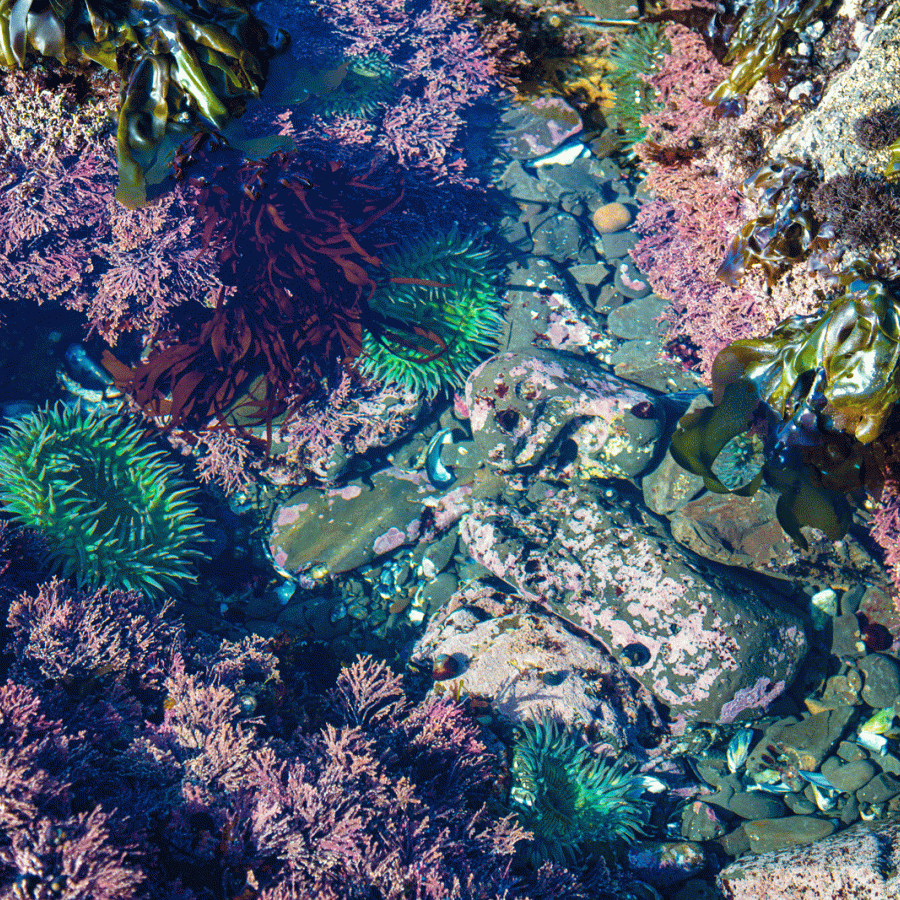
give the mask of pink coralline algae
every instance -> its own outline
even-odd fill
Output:
[[[713,108],[703,102],[705,98],[728,74],[728,69],[717,62],[706,46],[702,36],[679,24],[669,23],[665,29],[665,36],[671,47],[670,51],[662,60],[657,71],[644,79],[656,92],[659,109],[641,117],[641,125],[648,129],[647,139],[667,147],[687,148],[692,138],[697,138],[713,124]],[[635,152],[647,164],[649,160],[648,146],[642,143],[635,146]]]
[[[197,258],[198,227],[178,195],[169,195],[143,210],[125,211],[114,199],[116,172],[114,140],[110,140],[60,156],[46,156],[36,168],[34,156],[6,154],[0,186],[0,298],[11,301],[32,300],[40,304],[51,301],[85,313],[91,328],[112,344],[128,330],[155,331],[171,327],[170,310],[187,301],[211,301],[221,284],[214,275],[211,261]]]
[[[368,386],[350,371],[344,371],[333,390],[297,405],[292,403],[293,412],[276,433],[276,439],[287,446],[280,459],[267,474],[276,481],[289,481],[295,484],[331,478],[339,461],[392,443],[412,425],[421,408],[419,396],[402,389],[388,386],[378,389]]]
[[[633,676],[669,707],[671,714],[708,721],[730,720],[741,703],[748,707],[762,678],[775,686],[760,700],[771,701],[791,680],[807,648],[802,627],[788,613],[771,607],[749,587],[740,593],[719,583],[716,577],[659,552],[658,542],[625,513],[603,506],[595,488],[577,489],[548,490],[529,516],[504,505],[484,500],[474,502],[472,512],[463,519],[460,533],[471,554],[495,575],[514,585],[527,598],[550,605],[596,635]]]
[[[5,681],[0,686],[0,890],[3,897],[53,897],[57,900],[114,900],[251,896],[272,900],[300,897],[343,900],[350,888],[373,900],[399,900],[412,894],[423,900],[525,898],[511,872],[514,849],[525,833],[490,805],[501,767],[463,706],[448,699],[416,703],[405,697],[400,678],[384,664],[361,658],[343,670],[326,694],[311,687],[323,674],[298,667],[284,642],[274,645],[256,636],[235,643],[203,635],[191,640],[166,610],[154,612],[139,594],[73,591],[60,581],[32,587],[13,603],[3,631]],[[581,898],[581,893],[563,892],[559,898]]]
[[[676,343],[686,338],[697,351],[702,372],[709,376],[716,354],[732,341],[765,332],[768,319],[756,296],[743,288],[732,288],[715,279],[715,273],[726,250],[732,228],[736,229],[740,221],[738,216],[739,200],[734,191],[720,197],[721,189],[707,178],[700,180],[703,186],[717,191],[716,201],[711,201],[709,195],[693,197],[697,204],[682,202],[674,204],[658,199],[642,206],[633,226],[642,238],[630,253],[636,264],[647,277],[655,293],[672,303],[663,318],[670,324],[666,339]],[[697,179],[692,170],[685,174],[685,178]]]
[[[504,79],[502,62],[483,48],[474,26],[441,0],[378,0],[365,4],[330,0],[315,7],[285,9],[283,4],[263,4],[262,16],[305,38],[290,50],[295,71],[306,72],[295,91],[300,96],[307,87],[315,99],[283,107],[258,110],[249,114],[242,122],[252,134],[265,134],[277,122],[279,133],[304,147],[321,139],[342,143],[345,149],[381,150],[412,169],[422,169],[444,181],[465,184],[475,183],[461,151],[466,144],[469,112],[498,94]],[[371,103],[375,108],[344,109],[332,101],[342,96],[349,65],[370,66],[378,59],[377,70],[366,70],[366,86],[361,90],[383,91],[384,96],[374,93]]]
[[[648,131],[648,142],[635,147],[647,172],[644,186],[656,199],[642,207],[633,226],[642,238],[631,255],[657,294],[672,303],[664,318],[670,325],[667,335],[675,353],[691,366],[697,364],[707,377],[716,354],[731,341],[767,332],[788,313],[763,299],[758,276],[748,277],[740,288],[731,288],[715,277],[733,236],[743,224],[744,217],[738,188],[746,173],[741,170],[744,160],[734,160],[724,150],[739,142],[735,134],[740,127],[751,131],[760,127],[749,113],[740,122],[715,120],[712,109],[702,101],[728,74],[707,49],[702,38],[681,25],[668,24],[665,31],[672,48],[657,72],[647,78],[658,94],[660,109],[641,118]]]
[[[722,707],[720,721],[727,724],[733,722],[740,713],[746,710],[764,709],[774,700],[784,692],[786,686],[784,682],[772,683],[770,679],[761,677],[754,686],[739,690],[733,699]]]

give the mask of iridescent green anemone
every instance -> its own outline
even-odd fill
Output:
[[[621,759],[612,764],[593,755],[572,731],[545,717],[522,727],[522,734],[513,748],[511,802],[521,825],[534,835],[529,855],[535,865],[547,859],[563,864],[572,864],[577,861],[585,845],[591,843],[633,842],[641,833],[646,820],[648,803],[639,797],[645,789],[645,778],[626,771]]]
[[[309,99],[309,110],[327,118],[347,115],[366,118],[374,115],[396,95],[395,84],[398,72],[390,63],[384,54],[372,53],[360,56],[350,56],[329,68],[329,72],[334,74],[336,83],[331,90]]]
[[[660,105],[654,96],[654,91],[647,82],[648,77],[659,70],[662,60],[671,49],[662,25],[638,25],[618,39],[613,45],[609,54],[609,60],[615,65],[615,69],[607,78],[615,93],[615,103],[611,116],[619,127],[623,149],[627,149],[645,139],[647,128],[641,124],[642,116],[657,109]]]
[[[397,383],[409,389],[432,396],[442,389],[460,387],[470,373],[484,357],[495,350],[503,327],[498,291],[499,267],[490,249],[480,249],[474,237],[461,235],[455,226],[446,234],[429,238],[381,257],[391,278],[377,289],[370,303],[371,309],[384,324],[381,333],[366,333],[363,343],[363,355],[358,366],[363,373],[376,380]]]
[[[76,580],[80,586],[94,588],[101,586],[138,590],[157,598],[191,578],[191,564],[199,555],[203,522],[190,498],[190,489],[177,476],[178,466],[166,460],[166,454],[147,440],[139,427],[114,414],[59,406],[27,415],[6,428],[0,443],[0,507],[20,525],[39,531],[48,543],[51,560],[58,573]]]

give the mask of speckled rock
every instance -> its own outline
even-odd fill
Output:
[[[716,809],[707,803],[697,800],[684,807],[681,820],[682,827],[681,832],[683,837],[691,841],[708,841],[720,836],[725,833],[725,828]]]
[[[578,220],[566,213],[559,213],[544,220],[532,233],[533,243],[533,253],[538,256],[546,257],[563,264],[573,259],[581,240],[581,231]]]
[[[773,605],[748,585],[724,582],[718,574],[703,571],[662,550],[658,536],[646,532],[615,494],[605,501],[599,488],[588,485],[566,490],[547,482],[529,488],[534,509],[530,514],[496,501],[478,500],[460,524],[460,536],[474,558],[533,601],[550,604],[599,638],[639,682],[670,707],[673,717],[729,722],[744,711],[766,706],[789,685],[807,648],[802,626],[789,611]]]
[[[870,706],[877,709],[885,708],[893,705],[900,696],[900,667],[894,659],[880,654],[869,654],[859,661],[858,667],[864,676],[864,682],[861,693],[862,699]]]
[[[627,849],[628,868],[643,881],[662,889],[669,888],[686,880],[702,871],[705,866],[705,854],[701,845],[685,841],[677,842],[639,841]]]
[[[269,543],[273,560],[291,573],[305,572],[317,580],[352,570],[417,539],[424,533],[423,519],[437,517],[442,525],[449,526],[461,513],[470,489],[466,486],[454,487],[447,491],[439,491],[429,483],[423,471],[411,472],[392,467],[373,474],[367,481],[358,480],[338,489],[322,490],[310,487],[294,495],[275,510]]]
[[[727,900],[880,900],[895,900],[900,894],[900,821],[877,825],[870,823],[856,826],[806,846],[742,858],[725,869],[718,877],[718,884]]]
[[[823,764],[822,771],[831,782],[836,790],[846,793],[853,793],[861,788],[871,780],[877,772],[872,763],[866,760],[859,760],[848,764],[834,766],[827,768]]]
[[[865,785],[856,792],[856,799],[861,803],[880,804],[900,795],[900,781],[888,773],[882,772],[877,775]]]
[[[499,353],[478,367],[466,383],[466,399],[474,439],[491,466],[501,471],[540,465],[548,455],[558,454],[563,441],[576,450],[569,466],[569,477],[582,478],[634,477],[646,467],[654,454],[661,427],[653,396],[642,388],[602,372],[585,361],[560,353],[536,350],[531,354]]]
[[[752,820],[778,818],[784,816],[787,811],[785,806],[780,797],[762,792],[752,792],[743,791],[735,793],[722,807],[743,819]]]
[[[620,338],[627,340],[645,338],[649,335],[657,333],[661,335],[667,328],[659,322],[659,317],[670,304],[656,295],[650,295],[640,299],[632,300],[612,312],[607,319],[607,327],[611,333]]]
[[[894,21],[876,27],[865,43],[858,58],[847,69],[832,80],[816,109],[803,116],[800,121],[777,138],[768,152],[768,156],[815,160],[821,165],[825,179],[869,167],[878,170],[883,169],[889,158],[888,151],[868,152],[855,141],[853,123],[862,115],[900,102],[900,22]]]
[[[661,515],[666,515],[672,512],[705,489],[704,481],[702,477],[686,470],[676,462],[668,450],[659,465],[646,474],[641,481],[644,502],[651,511]]]
[[[512,723],[533,720],[548,711],[556,718],[568,724],[595,722],[608,739],[611,752],[637,746],[635,729],[638,718],[645,722],[660,722],[651,694],[641,689],[633,690],[626,672],[608,653],[589,641],[583,633],[547,608],[536,607],[525,600],[484,587],[469,587],[458,592],[430,623],[411,651],[411,661],[422,664],[441,656],[459,661],[459,670],[452,686],[469,695],[490,699],[496,712]]]

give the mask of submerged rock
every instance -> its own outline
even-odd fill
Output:
[[[593,722],[610,750],[617,753],[629,748],[640,753],[642,743],[650,743],[644,731],[663,727],[651,694],[631,681],[626,671],[606,652],[581,631],[547,608],[534,605],[527,600],[486,587],[470,587],[460,591],[430,624],[413,649],[411,660],[423,667],[441,658],[465,661],[455,674],[459,689],[469,696],[489,699],[495,712],[513,724],[538,719],[545,713],[564,723]]]
[[[791,612],[774,605],[755,588],[725,578],[666,552],[655,532],[649,531],[614,497],[605,503],[601,490],[590,485],[562,489],[548,482],[530,487],[533,509],[517,509],[500,502],[479,499],[461,523],[460,533],[471,554],[491,572],[516,587],[527,598],[552,606],[602,641],[628,672],[670,708],[672,715],[694,720],[730,722],[745,710],[765,707],[790,684],[808,648],[802,624]]]
[[[562,478],[629,478],[640,474],[652,460],[662,428],[654,395],[639,386],[603,372],[587,362],[562,353],[536,350],[530,353],[501,353],[484,362],[470,377],[465,388],[474,440],[491,466],[502,472],[552,462]]]
[[[757,900],[762,897],[772,900],[842,900],[846,898],[864,898],[868,900],[886,900],[900,896],[900,822],[896,821],[878,825],[866,824],[857,826],[803,847],[779,850],[741,859],[728,867],[718,877],[718,884],[727,900]],[[790,818],[780,822],[790,825]]]
[[[294,495],[275,511],[270,539],[270,551],[276,563],[291,573],[307,572],[316,580],[351,571],[407,544],[415,543],[429,530],[443,531],[459,518],[470,489],[467,485],[455,486],[446,491],[439,491],[429,482],[425,471],[411,472],[391,467],[376,473],[366,480],[357,480],[337,489],[308,488]]]

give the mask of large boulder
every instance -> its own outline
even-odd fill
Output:
[[[665,550],[659,534],[641,522],[638,508],[629,509],[626,497],[590,484],[566,487],[547,482],[530,486],[528,504],[508,504],[496,499],[478,499],[462,521],[460,535],[474,558],[529,599],[550,606],[600,640],[631,675],[668,706],[673,716],[689,720],[731,722],[745,710],[765,707],[791,683],[806,652],[805,631],[797,618],[751,585]]]
[[[900,895],[900,820],[884,823],[864,823],[808,845],[741,858],[719,874],[718,885],[727,900],[888,900],[896,900]]]

